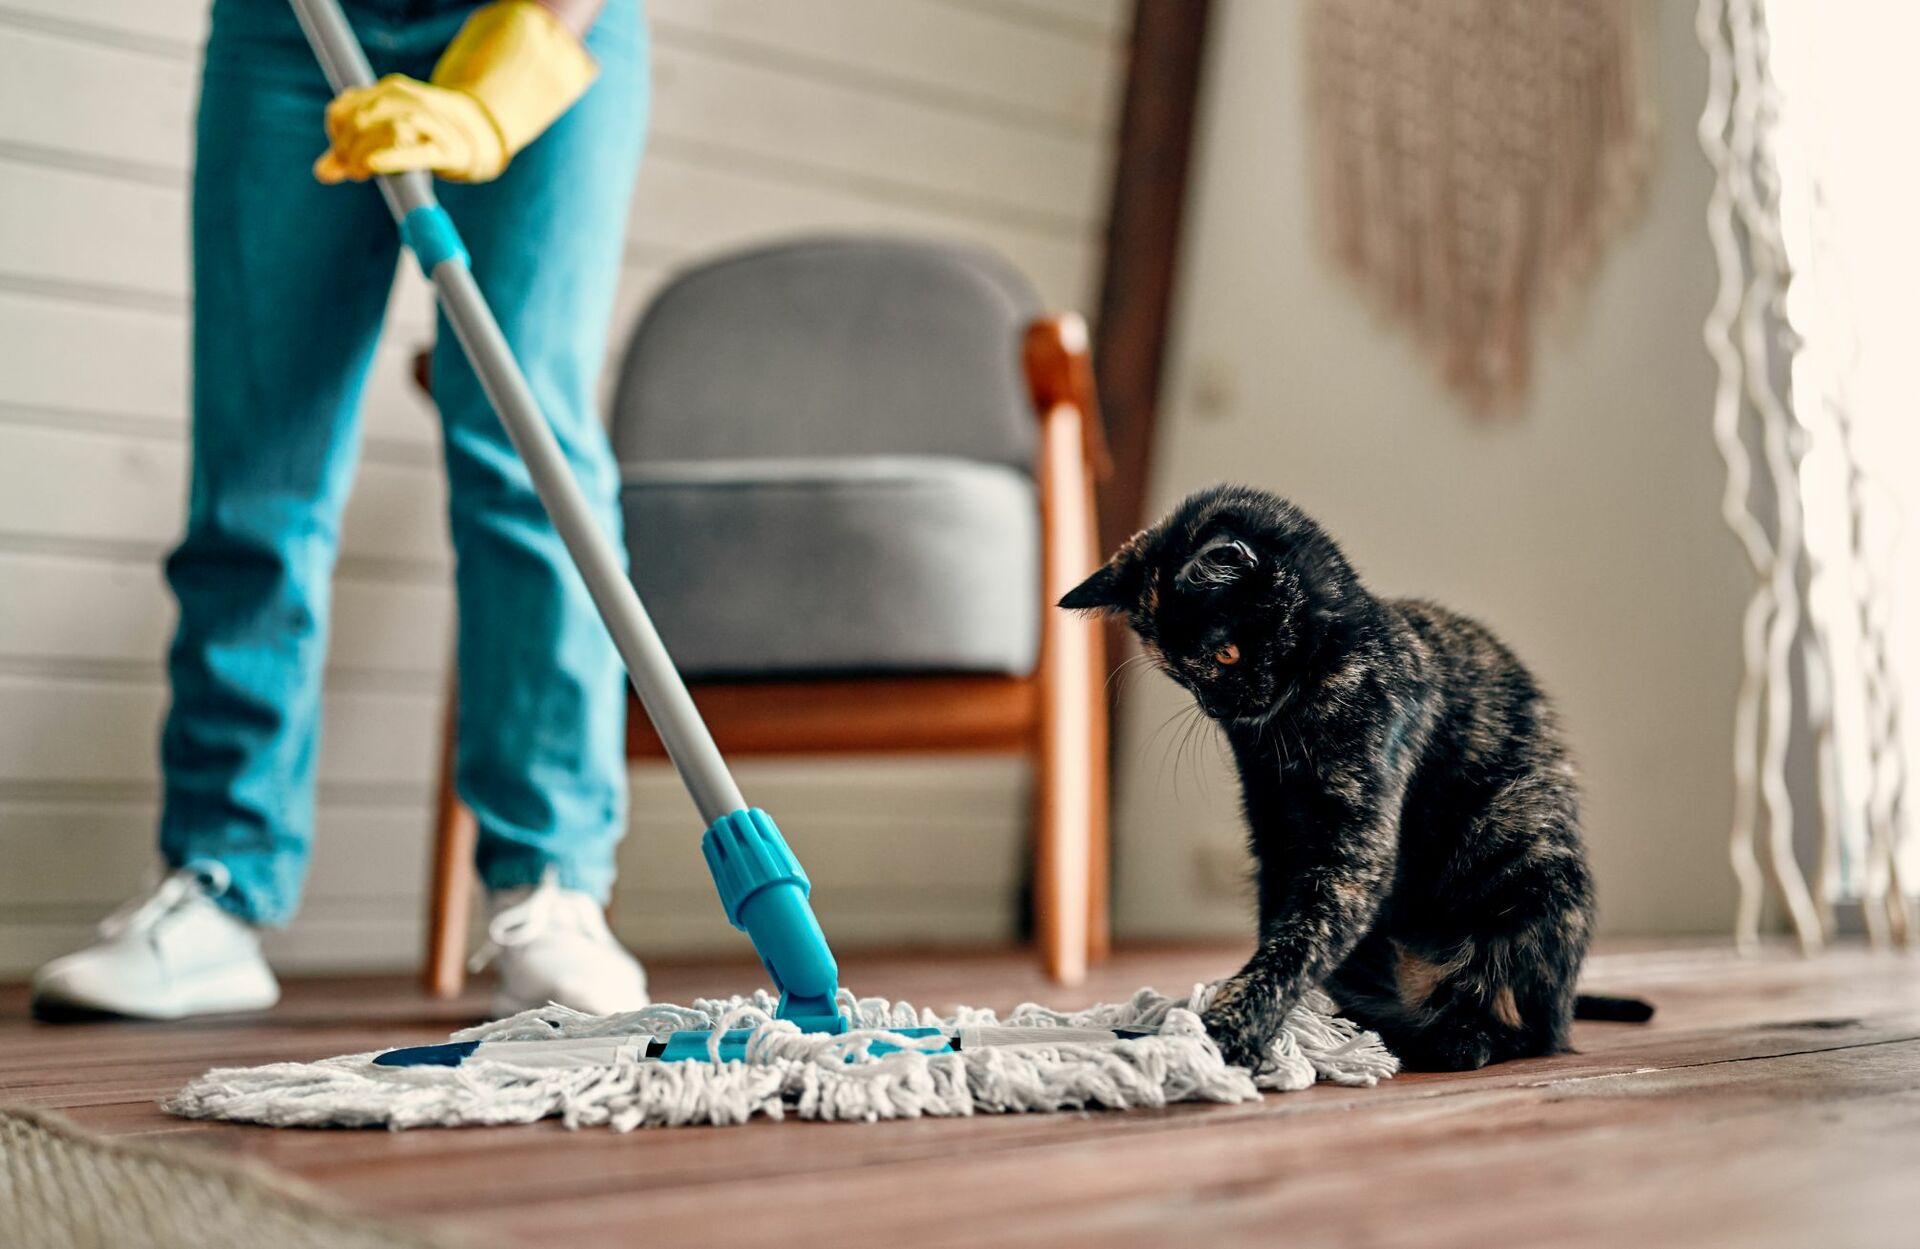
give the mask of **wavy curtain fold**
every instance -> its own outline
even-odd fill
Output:
[[[1783,178],[1781,92],[1771,70],[1766,0],[1700,0],[1695,29],[1708,58],[1709,90],[1697,133],[1716,177],[1706,219],[1721,274],[1717,296],[1705,324],[1705,341],[1720,370],[1712,427],[1727,470],[1721,513],[1746,554],[1754,583],[1742,626],[1743,672],[1735,709],[1735,800],[1729,851],[1740,893],[1735,936],[1744,948],[1757,944],[1769,888],[1782,905],[1804,950],[1814,952],[1839,931],[1838,904],[1859,905],[1862,926],[1876,944],[1913,944],[1912,883],[1901,879],[1904,778],[1899,689],[1888,664],[1888,571],[1868,533],[1869,474],[1860,458],[1848,390],[1850,315],[1829,256],[1818,169],[1798,152]],[[1807,776],[1815,793],[1813,821],[1796,823],[1795,776]],[[1784,224],[1789,203],[1810,206],[1797,257]],[[1802,863],[1815,866],[1811,886]]]

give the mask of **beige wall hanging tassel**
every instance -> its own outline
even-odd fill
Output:
[[[1527,386],[1537,315],[1545,305],[1589,274],[1601,246],[1636,200],[1644,178],[1649,115],[1637,82],[1635,16],[1630,0],[1314,0],[1309,13],[1308,74],[1322,233],[1332,254],[1388,315],[1435,355],[1447,385],[1483,414],[1513,403]]]

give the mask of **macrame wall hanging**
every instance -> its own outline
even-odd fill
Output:
[[[1590,272],[1601,247],[1639,197],[1650,118],[1637,79],[1635,18],[1631,0],[1313,0],[1308,19],[1308,77],[1321,231],[1333,256],[1388,316],[1434,355],[1448,386],[1482,414],[1510,405],[1527,387],[1538,314]]]

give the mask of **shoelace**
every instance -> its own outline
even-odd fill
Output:
[[[105,918],[99,925],[99,933],[106,938],[149,931],[163,920],[199,897],[216,897],[226,892],[232,878],[225,865],[214,861],[196,861],[176,869],[165,876],[146,897],[134,899]]]
[[[527,896],[494,916],[488,926],[488,940],[469,962],[469,971],[481,971],[508,948],[526,945],[552,932],[570,930],[590,936],[608,936],[600,910],[586,894],[563,889],[550,869]]]

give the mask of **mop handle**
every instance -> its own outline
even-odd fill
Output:
[[[847,1025],[837,1008],[837,965],[809,903],[810,882],[768,814],[748,807],[610,541],[602,531],[471,272],[468,254],[450,218],[438,203],[428,173],[412,172],[377,179],[403,239],[436,289],[437,299],[522,461],[620,653],[634,688],[707,827],[701,847],[730,922],[748,934],[781,995],[779,1014],[810,1031],[842,1031]],[[373,74],[359,43],[336,0],[290,0],[301,26],[334,91],[374,84]]]
[[[638,696],[704,821],[709,824],[747,806],[613,546],[598,523],[468,267],[465,250],[436,199],[429,174],[412,172],[379,177],[378,184],[407,242],[434,285],[443,310],[531,478],[538,495],[574,561],[619,652]],[[334,92],[374,83],[372,70],[336,0],[291,0],[300,22]]]

